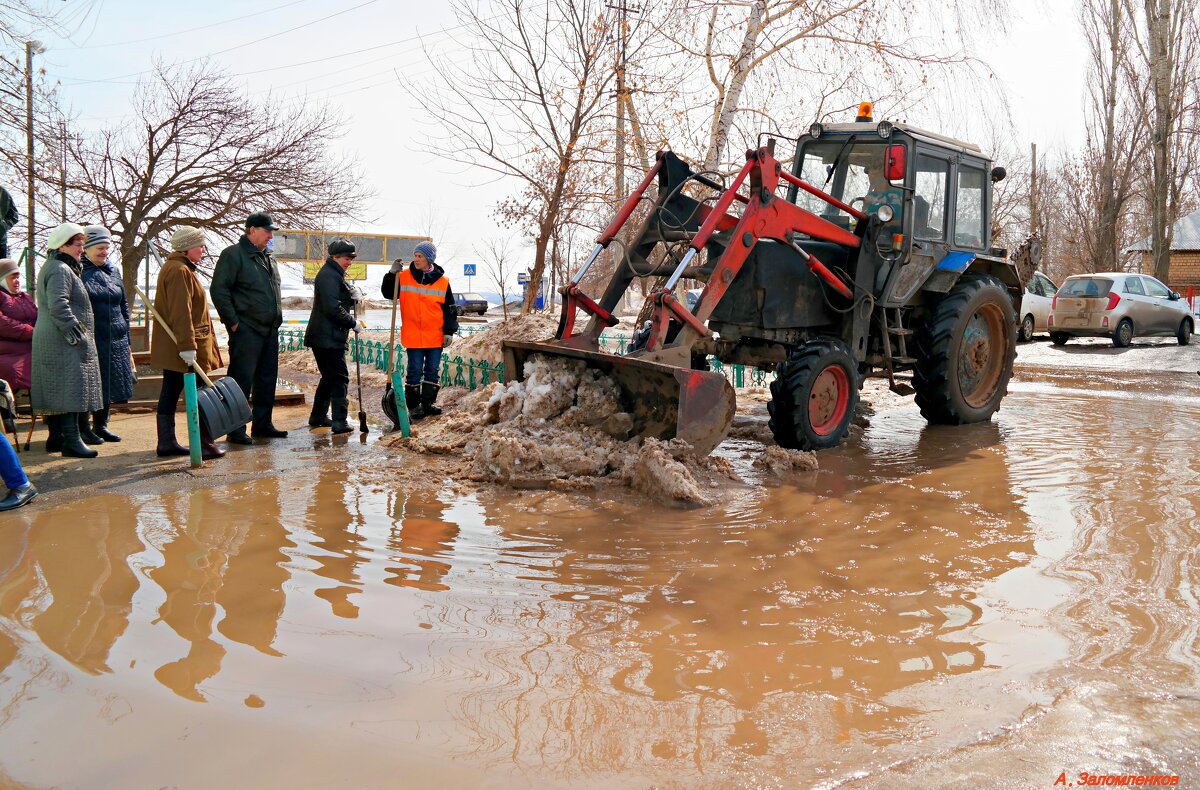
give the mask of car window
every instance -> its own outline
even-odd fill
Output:
[[[956,198],[955,229],[954,238],[955,244],[970,247],[981,247],[985,237],[984,222],[984,173],[982,169],[960,164],[958,172],[958,186]]]
[[[484,298],[480,294],[471,292],[463,295],[464,299],[472,301],[484,301]]]
[[[1142,280],[1148,296],[1160,298],[1169,298],[1171,294],[1170,290],[1165,287],[1159,281],[1143,276]]]
[[[1058,296],[1069,297],[1106,297],[1113,284],[1112,280],[1095,277],[1081,277],[1067,279],[1058,291]]]
[[[1050,280],[1046,277],[1038,274],[1038,278],[1042,285],[1044,295],[1048,297],[1053,297],[1059,288]]]
[[[1125,281],[1123,289],[1123,292],[1128,294],[1145,295],[1145,293],[1142,287],[1141,280],[1139,277],[1128,277]]]
[[[1026,287],[1026,292],[1036,295],[1042,296],[1043,294],[1040,281],[1035,277],[1029,281]]]
[[[944,240],[946,233],[946,209],[948,193],[949,171],[949,164],[947,160],[920,153],[916,160],[913,234],[919,238],[934,240]]]

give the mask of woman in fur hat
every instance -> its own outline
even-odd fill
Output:
[[[33,332],[37,317],[37,308],[31,295],[21,289],[21,277],[17,260],[0,259],[0,379],[8,381],[15,390],[29,390],[31,385],[31,365]]]
[[[92,426],[88,426],[86,419],[81,427],[81,434],[85,443],[120,442],[120,437],[107,429],[111,403],[126,403],[131,399],[136,379],[131,353],[129,328],[130,318],[129,306],[121,275],[108,261],[111,249],[111,236],[107,229],[97,224],[85,227],[86,236],[84,252],[82,279],[89,295],[95,319],[95,339],[101,373],[103,408],[92,413]]]

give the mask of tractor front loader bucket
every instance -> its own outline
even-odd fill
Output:
[[[505,341],[503,347],[506,380],[524,380],[524,364],[531,356],[538,355],[582,360],[589,367],[611,377],[621,389],[624,408],[633,416],[633,436],[663,439],[679,438],[691,444],[700,455],[707,455],[723,440],[733,420],[735,409],[735,393],[727,379],[720,373],[695,370],[592,350],[564,346],[555,341],[541,342]]]

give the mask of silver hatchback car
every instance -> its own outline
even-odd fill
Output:
[[[1187,345],[1191,339],[1195,323],[1187,302],[1156,279],[1146,275],[1127,273],[1100,273],[1067,277],[1054,298],[1047,327],[1054,345],[1064,345],[1071,337],[1086,336],[1110,337],[1115,347],[1129,346],[1134,336],[1175,336],[1180,345]]]

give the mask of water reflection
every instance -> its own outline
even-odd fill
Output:
[[[168,498],[165,504],[168,523],[181,525],[178,533],[161,548],[163,563],[148,574],[161,587],[166,599],[158,611],[158,619],[189,643],[187,655],[159,667],[154,676],[182,697],[200,702],[205,699],[197,686],[218,673],[227,648],[215,639],[214,622],[219,611],[223,615],[215,628],[221,635],[271,656],[283,655],[272,646],[286,599],[283,587],[288,578],[283,548],[293,546],[280,520],[279,482],[273,477],[260,480],[234,492],[206,489]]]
[[[448,559],[459,531],[459,526],[444,519],[448,507],[431,485],[428,491],[398,492],[389,495],[391,512],[395,525],[389,532],[387,546],[393,553],[388,559],[402,564],[385,568],[390,575],[384,579],[389,584],[429,591],[442,591],[450,589],[444,580],[451,567]]]
[[[335,586],[317,588],[313,594],[329,603],[331,610],[336,616],[347,619],[358,618],[359,606],[350,600],[350,596],[363,591],[357,567],[369,559],[363,552],[365,541],[360,532],[364,520],[359,509],[352,515],[348,501],[359,494],[357,487],[351,485],[348,466],[333,465],[322,473],[319,484],[312,492],[306,519],[308,528],[317,539],[314,545],[319,551],[309,553],[318,566],[312,571],[318,576],[335,582]]]
[[[862,733],[875,746],[895,740],[912,711],[881,702],[898,688],[988,667],[985,646],[972,630],[985,614],[977,598],[979,587],[1023,563],[1034,548],[1026,519],[1015,508],[995,426],[981,431],[916,430],[896,453],[871,453],[849,448],[814,476],[726,510],[652,516],[578,509],[569,497],[548,493],[530,502],[483,498],[487,518],[505,540],[498,565],[515,565],[514,578],[535,580],[540,593],[528,588],[502,626],[526,635],[516,647],[487,652],[498,676],[520,679],[465,696],[459,708],[479,747],[518,739],[516,751],[533,764],[554,756],[599,771],[617,754],[632,763],[653,755],[721,765],[725,749],[749,755]],[[781,728],[780,705],[793,709]]]

